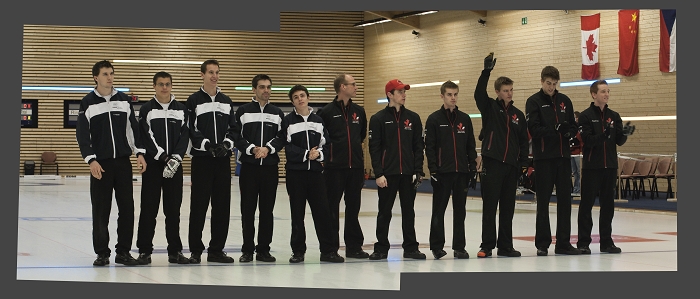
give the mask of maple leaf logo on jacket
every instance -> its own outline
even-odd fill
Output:
[[[514,114],[511,116],[512,120],[511,119],[512,123],[517,124],[519,123],[519,119],[516,114]]]
[[[465,133],[465,128],[462,123],[459,123],[457,126],[458,132],[456,133]]]
[[[566,108],[565,104],[562,102],[561,104],[560,102],[561,112],[565,112]]]
[[[406,119],[404,122],[404,129],[407,130],[412,130],[412,123],[411,125],[410,120]]]
[[[358,113],[353,113],[352,118],[352,122],[358,124],[360,123],[360,117],[356,114]]]

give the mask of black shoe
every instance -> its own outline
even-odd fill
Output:
[[[253,254],[251,253],[243,252],[240,258],[239,257],[239,262],[251,262],[253,259]]]
[[[419,259],[426,259],[426,255],[419,251],[420,250],[414,250],[416,251],[412,251],[404,252],[403,255],[404,258]]]
[[[568,246],[564,245],[566,246],[560,248],[555,246],[555,254],[574,255],[580,255],[581,253],[582,252],[578,249],[569,244]]]
[[[197,253],[193,252],[192,251],[191,256],[189,259],[189,263],[192,264],[197,264],[201,263],[201,253]]]
[[[168,255],[168,262],[170,263],[185,264],[189,264],[190,262],[190,260],[184,256],[181,252],[177,252],[176,254]]]
[[[290,256],[289,262],[292,263],[300,263],[304,261],[304,255],[303,253],[301,254],[293,254],[291,258]]]
[[[477,253],[477,257],[480,258],[484,258],[492,256],[492,249],[483,249],[483,248]]]
[[[151,263],[151,254],[144,253],[140,253],[137,259],[140,265],[146,265]]]
[[[234,263],[234,258],[230,257],[228,257],[226,253],[222,251],[220,252],[209,252],[207,258],[207,262],[226,263]]]
[[[332,253],[321,254],[320,259],[320,260],[325,262],[342,263],[346,260],[342,257],[336,252],[332,252]]]
[[[537,248],[537,256],[547,256],[548,254],[548,249],[544,248]]]
[[[375,251],[369,256],[369,260],[378,260],[387,259],[388,255],[389,254]]]
[[[277,259],[268,252],[258,252],[256,255],[256,259],[257,261],[270,262],[275,262],[276,260]]]
[[[362,259],[369,258],[370,255],[366,252],[361,249],[358,251],[348,251],[346,252],[346,256],[347,258],[351,258]]]
[[[589,255],[591,254],[591,250],[590,250],[589,246],[580,246],[582,247],[578,247],[578,248],[581,253],[581,254],[585,254]]]
[[[469,255],[467,251],[465,250],[455,250],[454,253],[454,257],[458,259],[469,259]]]
[[[130,253],[126,252],[122,253],[117,253],[115,260],[115,263],[121,264],[129,266],[135,265],[139,265],[140,263],[136,259],[132,257]]]
[[[440,249],[438,250],[432,250],[432,253],[435,259],[439,259],[447,255],[446,251],[442,250],[444,249]]]
[[[601,252],[612,253],[621,253],[621,249],[613,244],[607,247],[601,247],[600,250]]]
[[[98,255],[96,259],[93,263],[93,266],[105,266],[109,264],[110,263],[109,259],[109,255]]]
[[[513,248],[500,248],[497,250],[497,254],[498,256],[513,257],[520,257],[521,255],[521,253]]]

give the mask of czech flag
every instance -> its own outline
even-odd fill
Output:
[[[660,39],[659,62],[661,72],[676,72],[676,9],[670,9],[666,10],[662,9],[660,12]]]

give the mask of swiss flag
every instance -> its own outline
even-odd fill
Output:
[[[620,10],[618,13],[619,39],[619,64],[617,74],[625,76],[632,76],[639,73],[638,56],[638,34],[640,10]]]
[[[600,17],[600,13],[586,16],[581,16],[581,39],[582,61],[582,79],[589,80],[597,79],[600,75],[599,70],[598,56]]]

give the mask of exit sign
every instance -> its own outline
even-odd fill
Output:
[[[521,21],[522,26],[523,25],[526,25],[527,23],[527,17],[523,17]]]

